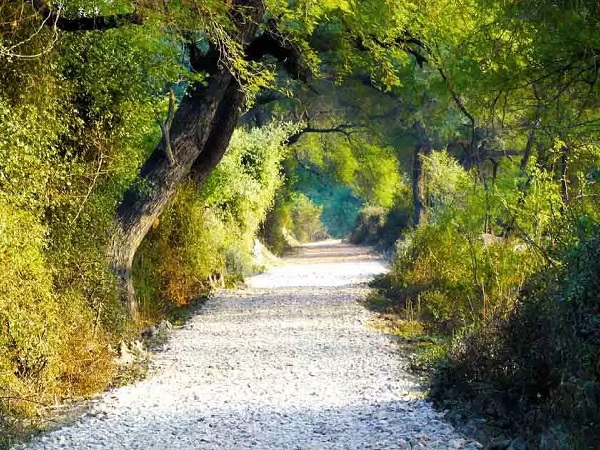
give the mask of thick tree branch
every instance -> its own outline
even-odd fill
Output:
[[[427,51],[426,45],[420,40],[411,35],[406,29],[401,36],[397,37],[394,41],[395,44],[401,46],[404,51],[414,57],[416,61],[420,68],[422,68],[424,64],[429,62],[428,58],[421,51]],[[379,45],[385,45],[383,42],[377,41]],[[412,47],[415,46],[416,48]]]
[[[455,104],[464,115],[468,118],[471,123],[471,125],[474,129],[476,122],[474,116],[468,111],[461,97],[456,91],[444,71],[441,67],[437,67],[437,70],[444,81],[446,85],[448,90],[452,97]]]
[[[385,42],[378,38],[374,37],[369,37],[370,40],[383,48],[389,48],[394,45],[400,46],[403,51],[414,57],[419,67],[422,68],[424,64],[428,62],[428,59],[420,50],[428,51],[423,42],[413,37],[406,31],[405,31],[402,36],[399,36],[390,43]],[[355,39],[354,44],[357,50],[362,51],[369,51],[369,49],[362,37],[360,37]]]
[[[284,37],[277,31],[275,23],[271,21],[266,30],[249,44],[245,51],[246,59],[252,61],[257,61],[268,55],[274,57],[285,69],[292,78],[298,79],[306,82],[310,80],[311,76],[310,70],[303,63],[300,49],[289,40]]]
[[[210,45],[209,50],[204,54],[198,47],[195,42],[191,41],[187,43],[187,48],[189,52],[190,66],[193,71],[197,73],[203,73],[209,75],[213,75],[219,72],[219,64],[221,57],[220,52],[216,49],[214,45]]]
[[[390,43],[385,42],[378,38],[371,38],[373,42],[383,48],[388,48],[394,45],[398,45],[406,52],[413,56],[421,69],[425,63],[429,63],[433,61],[434,66],[445,83],[454,103],[470,122],[471,126],[473,146],[474,146],[474,132],[476,125],[476,120],[466,107],[463,100],[454,87],[444,70],[441,64],[435,62],[436,58],[429,45],[428,45],[421,40],[415,37],[406,29],[402,35],[396,38]],[[360,38],[355,41],[355,45],[358,50],[368,51],[368,48]]]
[[[56,10],[50,7],[45,0],[31,0],[31,3],[35,9],[44,19],[46,24],[66,32],[87,31],[102,31],[119,27],[129,24],[141,25],[144,18],[135,12],[129,13],[106,16],[70,18],[61,15],[61,9]]]

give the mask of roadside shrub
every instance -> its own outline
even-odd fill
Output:
[[[392,207],[370,206],[364,207],[359,213],[357,217],[351,234],[349,238],[352,243],[359,244],[372,245],[380,250],[384,250],[392,248],[396,242],[412,225],[412,207],[410,189],[407,183],[402,181],[397,183],[396,194]]]
[[[396,241],[401,238],[402,234],[410,228],[411,222],[411,206],[398,202],[389,210],[379,207],[367,207],[362,209],[359,213],[356,220],[354,228],[349,238],[350,242],[360,245],[372,245],[381,250],[393,247]]]
[[[310,242],[325,239],[328,235],[321,221],[321,216],[323,208],[316,205],[306,196],[302,194],[298,194],[293,197],[291,208],[292,229],[291,230],[296,239],[301,242]]]
[[[328,238],[329,234],[322,222],[323,207],[315,204],[304,194],[281,192],[278,197],[274,207],[267,215],[261,227],[260,235],[265,239],[265,243],[272,252],[280,255],[303,242],[311,242]]]
[[[105,319],[113,309],[109,307],[112,284],[105,276],[106,266],[93,256],[101,240],[93,230],[94,221],[74,223],[65,218],[89,216],[83,209],[80,200],[89,188],[87,161],[73,161],[59,151],[60,136],[66,132],[71,120],[61,103],[53,96],[60,87],[67,90],[65,84],[52,78],[46,67],[40,75],[46,82],[47,92],[40,92],[40,86],[29,86],[19,99],[10,99],[0,83],[0,125],[4,132],[0,136],[0,264],[2,271],[0,282],[0,374],[0,415],[33,416],[46,404],[59,400],[87,395],[106,385],[112,373]],[[0,435],[11,436],[12,430],[0,430]],[[66,238],[76,230],[79,234],[77,239]],[[92,240],[96,242],[91,251],[86,247]],[[80,184],[85,186],[83,194],[76,189]]]
[[[465,262],[472,267],[463,274],[466,284],[463,288],[467,294],[480,285],[499,308],[490,309],[477,320],[470,320],[455,332],[447,353],[439,362],[434,373],[432,395],[446,409],[457,405],[468,416],[485,416],[496,433],[510,433],[525,437],[532,448],[596,448],[599,434],[600,378],[600,306],[600,231],[596,205],[585,200],[596,196],[594,179],[581,183],[582,199],[578,204],[563,205],[557,185],[550,174],[534,167],[529,174],[526,187],[511,191],[509,181],[501,178],[487,210],[492,212],[491,223],[510,223],[509,228],[514,234],[504,238],[482,234],[483,240],[473,241],[462,213],[455,211],[452,216],[459,232],[450,239],[443,239],[439,229],[446,214],[438,214],[435,222],[424,228],[438,228],[438,245],[450,246],[469,240],[479,243],[462,257],[454,247],[450,255],[440,252],[430,243],[420,241],[421,248],[412,248],[412,253],[428,252],[434,256],[427,259],[426,272],[447,262],[451,265],[435,276],[427,275],[426,280],[440,280],[443,273],[448,273]],[[411,283],[416,259],[405,258],[397,273],[401,282]],[[466,213],[478,218],[475,211],[469,212],[471,201],[462,205]],[[447,304],[436,297],[434,305]],[[492,274],[492,283],[487,283],[487,274]],[[417,229],[415,236],[427,232]],[[485,259],[491,251],[494,258]],[[468,282],[469,271],[473,281]],[[458,260],[450,258],[458,254]]]
[[[523,196],[514,180],[514,167],[509,165],[505,172],[510,175],[498,175],[492,186],[484,186],[445,152],[434,152],[425,162],[428,184],[429,205],[427,209],[427,222],[408,232],[397,242],[395,258],[386,283],[388,294],[395,298],[398,309],[409,307],[417,310],[431,331],[450,334],[465,327],[507,317],[512,311],[520,290],[529,276],[539,268],[545,258],[539,251],[544,243],[544,234],[551,224],[552,211],[560,211],[560,201],[555,184],[550,183],[546,175],[538,171],[530,177],[531,192]]]
[[[415,230],[398,242],[395,259],[389,275],[389,294],[393,296],[401,307],[416,308],[432,330],[449,333],[462,327],[493,317],[503,317],[510,313],[518,292],[529,274],[536,266],[538,258],[530,253],[515,251],[518,241],[502,240],[487,245],[481,236],[469,236],[455,222],[428,224]]]
[[[572,247],[563,248],[554,256],[565,264],[546,267],[531,277],[520,293],[515,308],[510,316],[481,324],[455,338],[444,362],[439,366],[434,379],[434,397],[446,401],[458,398],[467,401],[475,413],[482,414],[489,413],[491,403],[496,417],[508,423],[511,431],[527,436],[533,446],[539,445],[544,436],[557,430],[563,430],[563,448],[596,448],[600,429],[600,280],[600,228],[596,226],[593,232],[584,236]]]
[[[112,372],[112,364],[105,335],[82,296],[76,291],[69,295],[58,295],[54,292],[51,273],[44,258],[45,230],[31,214],[15,209],[0,201],[0,262],[4,270],[0,281],[0,347],[4,349],[0,357],[0,413],[20,413],[33,414],[42,403],[51,402],[56,398],[70,398],[90,394],[105,386]],[[22,235],[22,229],[28,230],[27,238]]]
[[[135,332],[134,325],[127,323],[123,309],[116,296],[114,280],[107,267],[105,250],[116,204],[157,139],[156,114],[162,107],[156,93],[175,72],[177,48],[162,38],[160,43],[144,31],[129,27],[104,33],[66,34],[50,46],[52,31],[47,27],[40,28],[34,15],[22,14],[21,6],[3,4],[0,9],[10,17],[12,9],[23,21],[15,24],[25,40],[21,51],[39,55],[35,58],[0,58],[0,257],[0,349],[0,445],[9,444],[15,431],[11,417],[33,417],[49,403],[89,395],[107,386],[114,371],[109,345]],[[158,57],[146,58],[149,50]]]
[[[3,271],[0,281],[0,311],[1,321],[0,346],[5,350],[0,358],[2,371],[0,375],[0,386],[5,390],[5,395],[26,398],[41,389],[49,393],[53,392],[56,385],[56,379],[60,371],[57,354],[61,342],[59,305],[52,292],[52,279],[43,259],[44,230],[37,220],[29,214],[10,207],[6,203],[0,202],[0,255]],[[23,229],[29,229],[29,236],[26,238],[20,234]]]
[[[293,244],[289,230],[293,228],[292,221],[292,205],[291,196],[286,189],[281,189],[276,195],[273,208],[268,212],[265,219],[259,229],[260,236],[263,240],[268,249],[276,255],[281,255],[286,251],[292,248]]]
[[[371,245],[376,243],[386,222],[386,216],[387,212],[385,208],[381,207],[371,207],[364,207],[359,213],[356,220],[355,226],[350,236],[350,241],[355,244],[362,244]]]
[[[181,187],[172,203],[165,210],[155,228],[149,234],[140,248],[134,266],[134,276],[136,292],[140,299],[140,306],[146,319],[150,322],[155,321],[167,311],[177,306],[185,305],[194,299],[207,294],[212,287],[217,287],[226,274],[226,254],[230,245],[239,233],[232,220],[226,222],[216,209],[208,208],[191,182]]]

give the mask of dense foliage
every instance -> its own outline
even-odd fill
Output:
[[[16,416],[30,415],[57,401],[89,395],[103,389],[115,375],[114,351],[120,339],[131,340],[148,321],[158,320],[168,310],[206,292],[208,286],[228,276],[239,276],[255,269],[250,262],[254,235],[280,184],[280,164],[287,148],[282,144],[292,128],[276,125],[260,130],[240,130],[234,138],[230,154],[200,192],[190,185],[184,186],[138,255],[137,280],[144,309],[138,323],[129,322],[119,298],[105,252],[118,203],[161,136],[156,120],[165,120],[169,86],[183,96],[190,81],[204,75],[191,73],[177,36],[164,33],[163,25],[150,16],[143,27],[124,26],[102,32],[66,33],[40,25],[42,18],[27,4],[12,3],[0,5],[0,262],[2,269],[0,296],[0,443],[9,438]]]
[[[453,397],[471,400],[474,412],[489,413],[489,405],[516,403],[518,408],[505,412],[510,426],[537,444],[590,448],[598,434],[598,253],[600,148],[598,66],[600,12],[596,1],[355,1],[217,0],[176,2],[80,0],[36,2],[14,0],[0,3],[0,428],[8,429],[16,415],[35,413],[40,404],[87,395],[108,385],[114,373],[112,348],[173,308],[256,269],[252,256],[258,234],[278,253],[296,242],[352,233],[352,240],[376,245],[393,255],[392,270],[384,283],[389,308],[418,326],[411,329],[447,337],[434,389],[441,402]],[[144,222],[134,240],[125,236],[119,244],[130,245],[134,272],[129,298],[140,303],[140,318],[123,302],[126,277],[114,256],[117,231]],[[198,152],[188,162],[180,158],[190,147]],[[202,132],[188,132],[189,116]]]
[[[454,341],[450,347],[447,358],[439,367],[436,374],[434,396],[449,404],[454,396],[479,412],[484,410],[494,421],[507,420],[512,432],[531,437],[532,445],[557,448],[594,448],[599,431],[598,402],[600,391],[600,381],[598,375],[599,316],[597,302],[600,292],[598,288],[598,247],[597,224],[586,230],[577,225],[569,230],[577,234],[580,240],[575,246],[559,247],[552,255],[566,263],[558,267],[544,268],[531,276],[519,294],[514,308],[508,317],[487,322]]]
[[[464,12],[459,19],[451,4],[444,11],[445,17],[453,17],[461,26],[446,27],[435,2],[421,8],[415,16],[436,18],[436,28],[428,28],[426,20],[419,21],[424,70],[403,75],[403,89],[392,88],[391,93],[414,114],[406,123],[407,135],[412,137],[412,202],[414,227],[403,227],[390,275],[379,283],[391,300],[374,299],[374,306],[397,312],[405,321],[396,329],[404,334],[425,333],[446,336],[445,346],[431,348],[422,360],[438,359],[433,392],[445,408],[461,405],[461,414],[488,417],[492,433],[522,435],[533,448],[595,448],[598,434],[597,400],[598,374],[596,370],[598,293],[594,282],[598,261],[593,256],[599,218],[597,180],[599,157],[595,57],[591,48],[596,37],[588,34],[598,22],[598,9],[590,2],[564,2],[559,5],[536,2],[502,4],[470,2],[459,7]],[[367,230],[383,230],[386,212],[365,210],[355,235],[360,238],[368,234]]]
[[[106,262],[104,249],[115,206],[125,186],[130,182],[156,134],[153,128],[154,108],[160,108],[153,89],[167,79],[176,52],[136,30],[84,36],[79,39],[64,39],[59,46],[42,51],[39,47],[52,38],[50,30],[43,29],[19,47],[20,56],[2,53],[0,83],[0,201],[1,205],[0,246],[2,281],[0,292],[0,342],[3,350],[0,354],[0,423],[10,420],[4,413],[34,412],[40,404],[93,393],[107,385],[114,371],[109,343],[129,331]],[[12,36],[3,35],[4,45],[32,30],[25,18],[23,28],[18,28]],[[150,45],[157,51],[157,61],[148,61],[140,56]],[[15,5],[2,4],[2,18],[11,17]],[[154,85],[140,82],[144,72],[152,76]],[[128,74],[117,71],[116,67],[124,67]],[[37,58],[24,57],[39,51]]]

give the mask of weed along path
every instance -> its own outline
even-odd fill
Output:
[[[388,338],[367,326],[371,315],[356,302],[367,293],[365,282],[385,270],[385,265],[365,249],[333,241],[304,246],[299,252],[264,274],[251,278],[246,289],[217,293],[182,329],[174,330],[165,350],[153,356],[151,374],[146,380],[106,393],[87,414],[71,424],[35,439],[27,448],[40,449],[382,449],[415,448],[439,449],[478,447],[454,431],[420,396],[418,387],[405,372],[403,359]]]

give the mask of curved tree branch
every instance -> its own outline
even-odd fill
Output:
[[[280,34],[277,29],[275,24],[272,20],[265,31],[251,42],[245,50],[246,59],[252,61],[257,61],[267,55],[274,57],[284,68],[292,78],[298,79],[306,82],[310,80],[312,74],[303,62],[300,49],[291,41]]]
[[[303,128],[289,137],[287,141],[287,145],[292,145],[296,143],[303,134],[310,133],[342,133],[348,138],[354,133],[351,131],[355,126],[351,124],[341,124],[331,128],[315,128],[309,125]]]

